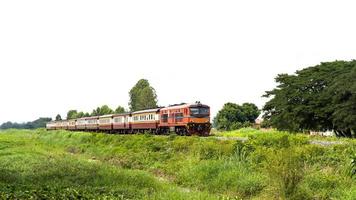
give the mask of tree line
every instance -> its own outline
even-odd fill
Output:
[[[277,83],[277,87],[267,92],[262,96],[269,99],[262,109],[264,122],[263,126],[294,132],[322,131],[333,130],[337,136],[350,137],[356,137],[356,60],[350,61],[341,61],[327,62],[300,70],[293,74],[279,74],[275,79]],[[157,96],[155,90],[146,79],[140,79],[129,92],[129,111],[120,106],[113,110],[109,106],[105,105],[96,108],[90,113],[79,112],[76,110],[68,110],[66,118],[68,119],[117,113],[153,108],[157,108]],[[213,120],[214,127],[220,130],[232,130],[252,125],[261,112],[255,104],[251,103],[245,103],[241,105],[229,102],[225,104]],[[21,124],[7,122],[0,126],[0,128],[37,127],[39,123],[37,121]],[[56,120],[61,120],[61,116],[57,115]]]
[[[40,118],[31,122],[24,123],[8,122],[3,123],[0,127],[0,129],[8,129],[12,128],[19,129],[33,129],[42,128],[46,126],[46,123],[50,122],[53,119],[49,118]]]
[[[356,137],[356,60],[344,61],[325,62],[318,65],[306,68],[298,71],[294,74],[279,74],[275,79],[277,83],[277,87],[267,92],[262,96],[269,99],[262,109],[264,120],[262,126],[275,128],[279,130],[285,130],[290,132],[329,131],[333,131],[337,136],[346,137]],[[260,112],[253,104],[243,104],[242,106],[228,102],[218,113],[214,120],[214,126],[220,130],[232,130],[247,126],[255,120]]]
[[[118,114],[130,111],[134,111],[153,108],[157,108],[157,101],[158,103],[156,92],[154,88],[149,84],[148,80],[144,79],[140,79],[132,88],[129,92],[129,110],[127,110],[123,107],[119,105],[116,109],[112,109],[107,105],[100,106],[95,109],[93,109],[91,113],[79,111],[75,109],[70,110],[67,112],[66,119],[74,119],[84,117],[97,116],[109,114]],[[52,118],[40,118],[32,122],[22,123],[17,123],[9,122],[3,123],[0,127],[0,129],[7,129],[11,128],[24,129],[32,129],[41,128],[45,127],[47,122],[52,121]],[[62,116],[58,113],[55,118],[56,122],[62,120]]]
[[[85,113],[81,111],[81,112],[76,111],[78,110],[69,110],[67,113],[66,119],[75,119],[85,117],[95,116],[99,116],[109,114],[118,114],[127,112],[124,107],[120,106],[118,106],[115,110],[111,109],[108,105],[102,105],[104,106],[98,107],[91,112],[90,114],[87,112]],[[56,118],[57,121],[62,120],[61,116],[58,114]]]
[[[158,102],[156,92],[154,88],[150,85],[148,80],[144,79],[140,79],[132,88],[129,92],[129,110],[126,110],[123,106],[119,106],[115,109],[111,109],[108,105],[104,105],[93,109],[91,113],[86,112],[78,111],[74,109],[67,112],[66,119],[75,119],[84,117],[97,116],[105,115],[110,114],[118,114],[127,112],[131,111],[132,112],[139,110],[154,108],[158,108],[157,103]],[[62,117],[59,114],[55,117],[56,121],[62,120]]]

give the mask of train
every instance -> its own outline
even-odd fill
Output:
[[[210,107],[199,102],[194,103],[186,103],[176,104],[165,107],[156,108],[118,114],[111,114],[107,115],[86,117],[75,119],[52,121],[46,124],[46,130],[60,130],[79,131],[102,132],[124,134],[146,133],[155,134],[167,134],[174,132],[178,135],[188,135],[209,136],[211,128],[210,117]]]

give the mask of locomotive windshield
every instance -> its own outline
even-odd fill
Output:
[[[194,108],[190,108],[190,112],[192,116],[197,116],[197,115],[201,116],[205,116],[209,115],[209,108],[203,107],[196,107]]]

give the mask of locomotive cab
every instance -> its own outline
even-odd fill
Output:
[[[195,103],[191,104],[184,103],[171,105],[165,108],[160,109],[159,132],[164,133],[171,131],[173,131],[180,135],[198,135],[205,136],[209,135],[211,127],[210,120],[210,107],[206,105],[201,104],[199,101]]]
[[[203,135],[207,135],[209,134],[211,129],[210,118],[210,108],[209,106],[198,103],[194,104],[189,106],[189,121],[187,125],[188,133],[193,134]]]

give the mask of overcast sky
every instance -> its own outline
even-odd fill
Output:
[[[171,1],[167,0],[157,1],[115,1],[65,0],[57,1],[13,0],[0,2],[0,86],[1,90],[0,105],[0,123],[7,121],[31,121],[39,117],[54,117],[58,112],[64,116],[69,109],[76,109],[87,112],[100,105],[107,104],[113,108],[119,105],[128,107],[128,91],[141,78],[148,79],[157,92],[159,104],[163,106],[176,103],[200,101],[211,106],[214,115],[227,102],[243,103],[250,102],[257,104],[261,108],[266,100],[260,97],[265,91],[274,88],[274,77],[280,73],[292,73],[299,69],[317,64],[325,61],[350,60],[356,57],[356,1],[301,0],[295,1],[282,0],[216,1],[204,0],[200,1],[188,0]]]

